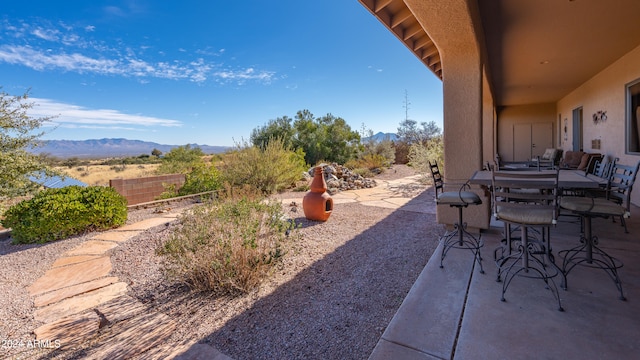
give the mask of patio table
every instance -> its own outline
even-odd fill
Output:
[[[519,169],[510,171],[506,170],[500,170],[500,173],[511,173],[519,175],[513,178],[503,178],[501,181],[501,186],[509,188],[515,188],[525,189],[538,186],[543,186],[551,180],[543,179],[536,179],[532,176],[530,177],[526,176],[527,173],[534,174],[546,173],[553,174],[558,173],[558,190],[561,194],[564,189],[598,189],[607,184],[607,180],[591,174],[587,174],[582,170],[536,170],[534,169],[528,170]],[[528,268],[527,257],[522,251],[512,255],[511,239],[511,230],[509,225],[505,223],[504,236],[505,236],[504,243],[494,251],[494,257],[498,266],[498,278],[499,280],[504,267],[510,270],[510,266],[503,266],[508,259],[522,256],[523,264],[523,268]],[[562,285],[566,290],[566,273],[555,264],[555,261],[551,252],[550,233],[543,233],[541,242],[544,255],[549,260],[551,264],[562,276]],[[487,170],[481,170],[475,172],[469,180],[469,183],[483,186],[489,188],[492,186],[492,172]],[[549,281],[553,286],[549,287],[557,298],[560,304],[560,299],[554,284],[551,278],[555,275],[546,271],[547,267],[544,266],[544,261],[539,262],[543,265],[540,273],[545,282]],[[523,246],[528,249],[529,240],[527,233],[522,234],[528,238],[523,240]],[[577,260],[572,257],[569,261],[575,262]],[[502,250],[502,256],[497,255]],[[503,284],[503,297],[505,289]]]
[[[558,186],[562,189],[576,188],[585,189],[595,189],[607,184],[607,179],[604,179],[591,174],[585,174],[585,172],[580,170],[559,170]],[[492,180],[491,171],[485,170],[480,170],[475,172],[473,176],[468,180],[472,184],[487,186],[491,186]],[[530,181],[523,179],[513,179],[513,187],[517,189],[519,181],[520,182],[530,183]],[[530,171],[538,173],[555,173],[555,170],[544,170],[538,171],[533,167]],[[522,174],[524,170],[515,170],[514,173]],[[510,171],[501,170],[502,173],[507,173]]]

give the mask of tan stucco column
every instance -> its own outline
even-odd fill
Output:
[[[465,182],[478,170],[482,168],[483,152],[483,91],[482,52],[473,20],[479,18],[475,2],[470,0],[468,5],[467,0],[404,0],[438,48],[441,57],[443,73],[444,149],[444,170],[445,182],[452,184]],[[471,206],[464,210],[464,221],[472,228],[488,228],[489,214],[489,199],[482,188],[476,187],[475,191],[482,195],[483,206]],[[452,225],[457,219],[457,210],[439,205],[437,212],[438,222]],[[458,190],[459,186],[452,185],[446,190]]]

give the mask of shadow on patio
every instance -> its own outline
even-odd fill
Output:
[[[569,290],[558,290],[566,312],[559,312],[552,294],[541,280],[516,277],[505,294],[506,302],[500,302],[501,284],[496,282],[496,267],[493,262],[493,250],[501,239],[501,226],[497,224],[483,234],[484,244],[482,251],[486,273],[482,275],[473,266],[473,257],[470,251],[458,250],[448,252],[444,269],[440,269],[438,259],[431,259],[380,340],[370,359],[456,359],[535,358],[558,359],[572,358],[589,359],[619,359],[636,357],[640,348],[640,283],[640,208],[633,206],[631,219],[626,219],[630,234],[625,234],[619,222],[613,223],[611,219],[593,219],[593,231],[599,238],[599,246],[625,264],[618,272],[627,301],[619,301],[619,293],[612,279],[603,270],[578,266],[568,276]],[[562,260],[558,252],[578,245],[579,223],[563,221],[552,232],[552,244],[558,265]],[[556,278],[559,287],[561,279]]]

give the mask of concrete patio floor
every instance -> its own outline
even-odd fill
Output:
[[[481,235],[485,245],[482,249],[484,275],[474,266],[472,251],[456,249],[450,250],[444,261],[444,268],[439,267],[441,246],[436,250],[383,334],[369,359],[559,359],[627,359],[640,357],[640,248],[640,208],[634,206],[631,211],[632,217],[626,221],[630,232],[626,235],[620,222],[613,223],[611,219],[593,219],[593,233],[598,236],[601,248],[624,263],[619,272],[626,301],[619,300],[619,293],[613,281],[603,270],[578,266],[568,276],[568,290],[560,288],[561,278],[555,278],[565,312],[558,311],[557,302],[542,280],[516,277],[505,294],[506,302],[500,302],[502,283],[496,282],[497,268],[493,260],[493,251],[500,243],[502,226],[496,223]],[[561,222],[552,231],[552,245],[558,265],[562,260],[559,251],[579,245],[579,224],[569,217],[561,217]]]

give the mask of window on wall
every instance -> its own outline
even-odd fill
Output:
[[[626,85],[626,153],[640,155],[640,79],[638,79],[633,82]]]

